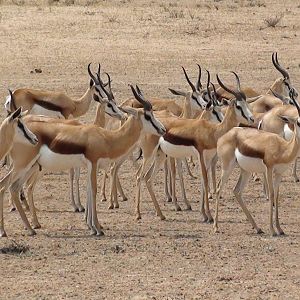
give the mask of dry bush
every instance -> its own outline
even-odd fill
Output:
[[[4,254],[19,255],[23,254],[29,251],[29,246],[19,243],[13,240],[9,246],[0,248],[0,253]]]
[[[283,15],[278,15],[269,17],[265,19],[264,18],[264,23],[265,23],[267,27],[271,27],[275,28],[281,20],[282,19],[284,15],[282,14]]]

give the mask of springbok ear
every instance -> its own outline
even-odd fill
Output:
[[[297,120],[297,118],[293,117],[279,115],[279,117],[283,122],[291,124],[295,124]]]
[[[22,111],[22,107],[20,107],[10,115],[10,117],[9,121],[11,121],[15,120],[15,119],[20,117]]]
[[[94,85],[94,83],[93,79],[90,79],[90,83],[89,84],[91,89]]]
[[[24,110],[26,111],[22,111],[19,117],[21,118],[22,117],[26,116],[29,112],[29,110]]]
[[[136,109],[129,107],[125,106],[127,107],[122,107],[122,108],[121,110],[130,115],[133,115],[136,119],[138,116],[138,111]]]
[[[213,108],[212,101],[211,100],[207,102],[205,109],[207,111],[211,111]]]
[[[185,97],[187,93],[182,91],[176,90],[169,88],[170,92],[175,95],[184,96]]]

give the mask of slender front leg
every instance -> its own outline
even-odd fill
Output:
[[[175,210],[177,211],[181,211],[181,207],[180,207],[177,202],[176,191],[176,187],[175,189],[176,183],[176,172],[175,159],[171,157],[168,158],[168,159],[170,170],[170,177],[172,184],[172,199],[175,206]]]
[[[275,236],[277,235],[274,229],[273,224],[273,212],[274,198],[274,194],[273,175],[273,168],[271,167],[269,168],[267,168],[267,182],[269,195],[270,211],[270,216],[269,223],[270,221],[269,227],[270,225],[270,232],[271,236]]]
[[[169,175],[168,177],[169,173],[168,163],[167,159],[164,164],[164,175],[165,173],[164,182],[164,188],[165,194],[167,198],[167,202],[171,202],[172,201],[172,197],[169,192],[168,184],[169,182],[168,183]]]
[[[181,159],[177,159],[176,161],[178,170],[178,172],[180,183],[182,195],[187,208],[187,210],[192,210],[191,205],[188,200],[186,196],[185,188],[184,183],[183,174],[182,161]],[[183,160],[186,161],[186,159]]]
[[[111,176],[111,189],[110,200],[110,204],[109,209],[118,208],[119,208],[119,204],[118,202],[116,180],[117,166],[115,162],[114,165],[112,167],[110,172]]]
[[[166,157],[161,151],[158,151],[157,154],[157,158],[154,162],[151,167],[145,175],[145,179],[147,188],[153,203],[156,210],[157,216],[159,216],[161,220],[165,220],[165,216],[163,215],[159,205],[156,199],[155,194],[152,187],[152,178],[155,173],[156,175],[158,171],[163,162],[165,161]]]
[[[75,201],[75,204],[77,208],[78,212],[84,212],[85,210],[81,203],[80,198],[80,190],[79,186],[80,172],[80,168],[74,168],[75,177],[74,175],[75,183],[75,193],[74,197]]]
[[[106,181],[108,177],[108,176],[106,172],[107,171],[104,171],[102,183],[101,190],[101,200],[102,202],[106,202],[107,201],[106,194]]]
[[[196,179],[198,178],[194,175],[192,173],[188,163],[187,158],[184,158],[183,160],[189,176],[194,179]]]
[[[212,194],[216,194],[216,167],[218,159],[217,155],[215,155],[212,160],[210,169],[211,169],[212,188],[212,193],[211,191],[210,189],[211,194],[209,198],[212,198]]]
[[[90,176],[91,184],[91,207],[90,205],[92,212],[91,214],[92,218],[92,226],[96,232],[96,235],[100,236],[104,234],[102,230],[101,231],[102,227],[99,223],[97,215],[96,205],[97,185],[97,163],[92,163],[92,164],[89,176]]]
[[[279,221],[279,188],[281,180],[281,174],[275,174],[274,182],[275,200],[275,224],[277,231],[279,235],[284,235],[284,231],[281,229]]]
[[[69,195],[70,193],[71,204],[74,210],[74,212],[78,212],[78,210],[75,204],[74,197],[74,168],[72,168],[69,170],[70,186],[70,190]]]
[[[201,168],[202,176],[203,180],[204,196],[205,212],[203,215],[203,209],[202,212],[205,222],[207,219],[207,222],[212,223],[213,221],[213,219],[210,212],[209,206],[208,191],[208,187],[209,183],[208,180],[207,171],[203,155],[203,154],[202,150],[199,154],[199,161]]]
[[[125,194],[121,184],[120,181],[117,170],[116,173],[116,181],[117,189],[120,194],[122,198],[122,201],[127,201],[128,199]],[[118,170],[120,169],[118,168],[117,168]]]
[[[294,178],[295,183],[296,182],[299,182],[299,179],[297,175],[297,159],[299,158],[296,157],[293,168],[293,173],[292,174]]]
[[[237,200],[246,216],[249,222],[251,222],[252,225],[258,234],[262,233],[262,230],[259,228],[258,227],[253,218],[251,214],[244,203],[242,199],[242,193],[247,184],[248,181],[251,175],[252,174],[242,169],[241,170],[241,171],[239,179],[234,189],[234,193]]]
[[[219,204],[219,200],[221,197],[221,193],[225,184],[226,184],[234,168],[235,164],[235,160],[231,161],[225,169],[223,166],[222,171],[221,178],[219,183],[218,186],[216,194],[216,206],[215,210],[214,229],[215,233],[219,232],[218,231],[218,220]]]

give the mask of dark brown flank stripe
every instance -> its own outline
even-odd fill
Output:
[[[239,143],[238,141],[237,147],[240,153],[244,155],[249,157],[256,158],[264,159],[264,153],[255,149],[251,148],[250,146],[243,143]]]
[[[174,135],[168,132],[163,136],[163,137],[165,141],[166,141],[174,145],[191,146],[195,146],[195,141],[192,139],[182,137]]]
[[[41,137],[41,141],[42,143],[47,145],[51,151],[61,154],[85,154],[85,151],[86,149],[84,145],[76,144],[68,141],[54,140],[45,135]]]
[[[43,107],[48,110],[57,111],[61,113],[62,114],[63,114],[63,110],[62,107],[59,106],[50,102],[44,100],[38,99],[35,98],[34,100],[36,104],[37,104]]]

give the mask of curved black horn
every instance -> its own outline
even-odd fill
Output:
[[[236,72],[232,71],[230,72],[233,73],[235,76],[237,84],[237,88],[240,93],[241,91],[240,81],[239,77]]]
[[[200,91],[201,87],[202,89],[201,78],[201,72],[202,74],[201,66],[198,64],[197,64],[199,69],[198,78],[196,85],[197,90]]]
[[[12,110],[13,111],[17,110],[17,108],[13,94],[11,90],[9,88],[8,90],[11,98],[11,102]]]
[[[152,106],[150,102],[143,97],[143,95],[138,93],[130,83],[129,86],[130,86],[133,93],[137,101],[138,101],[143,105],[144,109],[149,111],[152,110]],[[139,87],[136,85],[138,91],[140,91]]]
[[[282,74],[284,78],[289,79],[289,75],[286,69],[285,69],[279,64],[278,60],[278,56],[277,52],[276,52],[272,54],[272,60],[273,64],[278,71]]]
[[[300,106],[298,102],[294,97],[294,93],[291,98],[293,102],[297,109],[299,117],[300,117]]]
[[[182,66],[183,71],[186,79],[193,91],[194,92],[196,92],[196,89],[192,82],[190,80],[188,76],[184,67]]]
[[[91,63],[89,63],[88,66],[88,72],[90,76],[96,85],[98,83],[97,79],[92,73],[90,67],[91,67]],[[100,76],[99,77],[100,79]]]
[[[212,97],[209,86],[210,86],[210,72],[207,70],[206,69],[207,75],[207,92],[210,100],[212,100]]]
[[[213,89],[213,93],[214,91],[212,99],[213,101],[214,106],[219,105],[218,102],[217,98],[217,94],[215,86],[212,82],[210,83]]]
[[[217,76],[217,80],[220,86],[226,91],[233,95],[237,98],[239,98],[239,94],[225,86],[220,79],[217,73],[216,78]]]
[[[99,62],[98,66],[97,75],[98,73],[100,77],[101,66]]]

